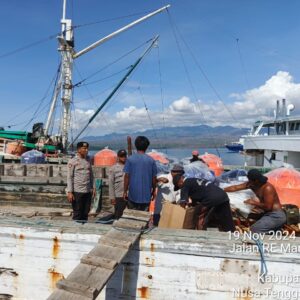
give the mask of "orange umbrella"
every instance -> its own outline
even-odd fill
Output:
[[[208,166],[210,170],[214,171],[215,175],[216,176],[220,176],[224,171],[223,163],[221,158],[213,154],[206,153],[200,157]]]
[[[275,188],[278,194],[280,200],[282,204],[294,204],[300,207],[300,172],[294,169],[290,168],[279,168],[269,172],[265,174],[268,178],[268,180]]]
[[[167,160],[166,158],[163,154],[158,152],[152,152],[154,151],[147,153],[147,155],[148,155],[154,159],[154,160],[158,161],[163,164],[168,164],[169,162],[168,158]]]
[[[111,166],[115,164],[117,160],[117,155],[115,151],[108,149],[103,149],[95,154],[94,159],[94,165],[97,166]]]

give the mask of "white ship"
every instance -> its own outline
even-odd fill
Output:
[[[284,98],[281,103],[277,101],[276,109],[274,112],[274,117],[272,120],[264,121],[257,121],[253,126],[249,134],[244,137],[244,149],[246,156],[246,165],[251,166],[255,166],[273,168],[289,165],[291,165],[296,168],[300,168],[300,116],[291,116],[290,112],[295,109],[293,104],[286,104],[286,100]]]

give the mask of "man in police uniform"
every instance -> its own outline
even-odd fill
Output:
[[[89,144],[86,142],[79,142],[77,145],[77,155],[69,161],[68,165],[67,186],[67,195],[68,201],[72,204],[73,212],[73,220],[79,220],[85,223],[88,219],[88,214],[90,210],[92,196],[93,198],[95,194],[95,190],[93,187],[93,176],[91,163],[89,157],[87,156],[88,152]]]
[[[115,209],[114,215],[115,219],[119,219],[122,215],[125,208],[126,208],[127,202],[123,197],[124,189],[124,170],[123,172],[124,167],[127,157],[127,153],[125,149],[122,149],[117,152],[118,160],[116,164],[110,168],[109,175],[109,197],[111,201],[112,204],[114,205]]]

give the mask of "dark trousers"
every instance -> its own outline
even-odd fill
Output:
[[[77,220],[86,221],[88,220],[88,214],[90,210],[91,204],[91,193],[82,193],[74,192],[74,200],[72,201],[73,215],[73,220]]]
[[[115,208],[114,215],[115,219],[119,219],[122,215],[125,208],[126,208],[127,203],[128,202],[124,200],[123,197],[118,198],[118,197],[115,199],[116,203],[114,207]]]
[[[220,231],[224,231],[226,232],[230,231],[233,232],[235,231],[235,227],[234,222],[232,216],[231,210],[229,202],[224,202],[224,203],[214,207],[213,212],[214,216],[218,223]]]
[[[196,205],[196,212],[195,212],[198,217],[197,229],[200,230],[206,230],[211,224],[215,225],[220,229],[218,230],[227,232],[229,231],[233,232],[235,231],[235,227],[231,212],[229,201],[227,201],[219,205],[208,208],[203,206],[200,204]]]
[[[150,203],[138,203],[128,200],[127,203],[128,209],[138,210],[143,211],[149,211],[149,207]]]

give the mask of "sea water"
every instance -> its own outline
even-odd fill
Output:
[[[175,161],[179,161],[183,159],[191,158],[193,154],[191,154],[193,150],[198,150],[200,155],[200,156],[206,153],[214,154],[218,156],[222,159],[224,165],[232,165],[243,166],[244,164],[244,157],[242,154],[228,151],[228,149],[224,148],[197,148],[199,149],[191,148],[169,148],[171,149],[165,148],[167,149],[155,149],[156,151],[161,152],[167,155],[167,156]],[[90,155],[92,156],[99,151],[90,151]],[[116,151],[119,149],[111,149]],[[153,150],[155,150],[150,148],[149,151]]]

